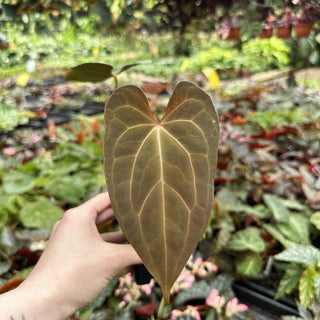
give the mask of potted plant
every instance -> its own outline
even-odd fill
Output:
[[[263,24],[262,29],[259,35],[260,38],[270,38],[273,34],[273,26],[271,24],[267,23],[265,24]]]
[[[218,34],[220,38],[220,39],[233,40],[239,40],[240,38],[240,28],[237,26],[235,21],[230,21],[226,23],[223,23],[219,29],[218,30]]]
[[[292,24],[291,22],[292,18],[292,14],[290,10],[286,9],[285,14],[285,18],[278,21],[276,21],[276,31],[277,37],[285,39],[290,37],[291,36],[292,28]]]
[[[301,18],[298,18],[294,19],[293,23],[295,30],[295,34],[296,38],[299,38],[308,37],[310,33],[313,26],[314,21],[312,19],[305,17]]]

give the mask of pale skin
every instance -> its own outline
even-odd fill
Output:
[[[83,204],[66,212],[61,220],[55,224],[47,246],[40,259],[31,273],[19,287],[4,294],[0,295],[0,320],[7,320],[11,318],[18,320],[25,318],[25,320],[65,320],[76,311],[94,300],[114,276],[118,276],[126,273],[132,265],[141,263],[140,259],[130,244],[119,244],[125,241],[123,234],[119,232],[102,234],[98,232],[97,225],[114,218],[108,193],[102,193]]]

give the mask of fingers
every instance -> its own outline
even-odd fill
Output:
[[[98,215],[96,219],[96,223],[97,225],[101,225],[107,221],[110,220],[114,219],[114,213],[112,208],[110,207],[108,207],[108,208],[104,210],[100,213],[98,213]]]
[[[78,208],[81,208],[83,210],[89,209],[93,211],[96,215],[97,214],[101,213],[109,207],[111,206],[111,203],[108,192],[104,192],[99,194],[93,198],[87,201]]]
[[[122,243],[126,241],[126,239],[124,235],[121,231],[116,231],[118,232],[112,232],[104,233],[100,234],[101,238],[105,241],[111,243]]]

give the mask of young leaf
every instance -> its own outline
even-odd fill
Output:
[[[262,252],[265,248],[265,243],[261,237],[260,236],[260,229],[259,229],[255,227],[249,227],[247,228],[239,231],[233,234],[225,248],[230,250],[241,251],[250,250],[256,252]]]
[[[303,269],[301,265],[296,263],[290,263],[287,267],[284,275],[280,282],[277,293],[275,297],[275,299],[279,299],[280,298],[286,294],[289,294],[298,286],[300,277],[302,273]]]
[[[300,302],[303,307],[307,308],[311,302],[312,298],[313,298],[315,293],[314,290],[314,284],[315,280],[318,275],[318,274],[315,269],[314,266],[309,266],[304,272],[300,279],[299,286],[299,298]]]
[[[142,259],[147,268],[159,283],[163,291],[165,300],[169,302],[170,290],[201,237],[207,226],[213,202],[214,176],[216,166],[219,135],[219,124],[217,115],[210,96],[192,83],[182,81],[177,84],[169,101],[165,114],[160,122],[156,122],[151,112],[147,98],[138,87],[130,85],[119,88],[112,94],[107,103],[105,113],[104,165],[106,181],[115,214],[124,233]]]
[[[113,77],[112,70],[113,70],[113,66],[107,64],[99,63],[85,63],[75,67],[69,68],[66,73],[65,75],[65,79],[68,80],[72,80],[86,82],[98,82],[103,81],[111,77]]]
[[[276,255],[275,254],[275,259],[290,262],[294,262],[309,265],[311,265],[315,263],[320,260],[320,250],[315,247],[311,245],[296,245],[291,247]]]

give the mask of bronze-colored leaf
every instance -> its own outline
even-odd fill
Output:
[[[113,66],[107,64],[99,63],[85,63],[75,67],[69,68],[66,73],[65,75],[65,79],[68,80],[72,80],[86,82],[98,82],[103,81],[111,77],[113,77],[112,70],[113,70]]]
[[[107,185],[115,215],[128,240],[133,246],[150,272],[160,284],[166,302],[169,302],[170,290],[205,231],[211,211],[214,189],[214,177],[216,165],[219,136],[219,127],[218,118],[211,99],[208,94],[192,83],[182,81],[177,84],[170,99],[165,114],[160,122],[156,122],[151,112],[147,98],[138,87],[130,85],[119,88],[111,96],[106,104],[105,118],[104,165]]]

